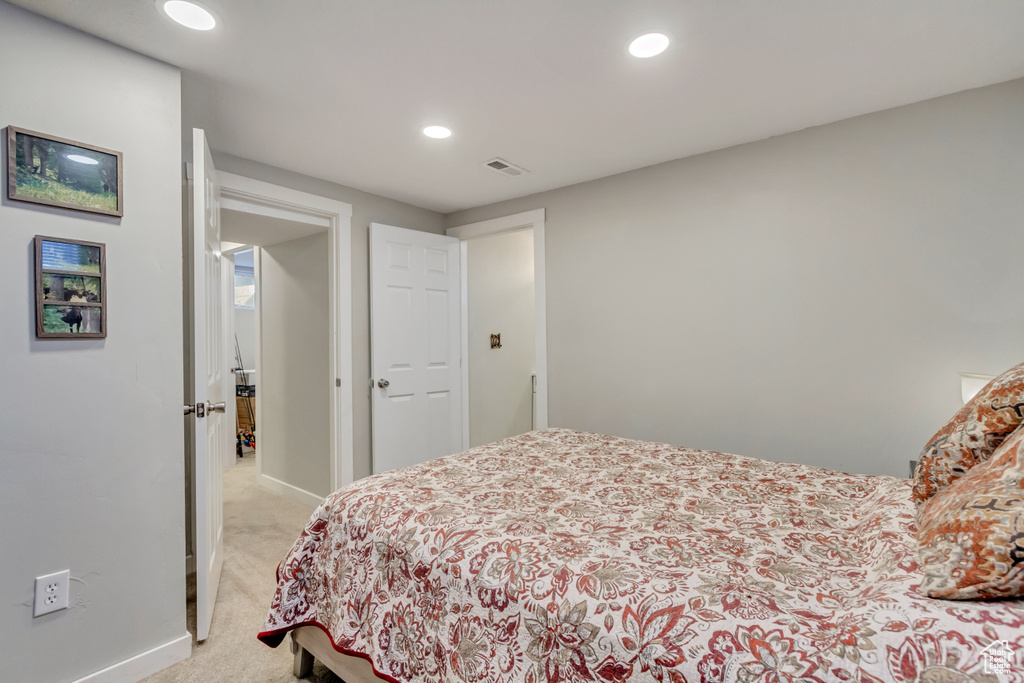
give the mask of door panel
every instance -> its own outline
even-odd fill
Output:
[[[222,266],[220,230],[219,186],[204,131],[193,129],[194,173],[192,229],[193,269],[193,332],[194,366],[192,395],[196,401],[194,440],[194,456],[196,499],[197,639],[201,642],[208,637],[224,558],[222,465],[226,450],[231,451],[232,427],[227,422],[225,409],[213,410],[213,405],[226,406],[226,400],[235,400],[229,395],[228,348],[226,339],[227,313],[224,309],[226,280]]]
[[[455,238],[371,223],[370,230],[372,410],[373,472],[381,472],[458,452],[462,445],[462,409],[460,357],[459,242]]]
[[[449,334],[450,323],[448,314],[450,309],[450,292],[427,289],[425,295],[427,311],[427,341],[428,345],[427,354],[428,368],[445,370],[449,368],[448,362],[450,358],[452,341]]]

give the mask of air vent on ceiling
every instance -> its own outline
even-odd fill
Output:
[[[502,174],[515,177],[529,172],[525,169],[517,166],[507,161],[500,158],[495,158],[483,164],[483,165]]]

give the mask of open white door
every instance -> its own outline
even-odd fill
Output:
[[[370,244],[372,443],[374,472],[382,472],[458,452],[462,447],[462,390],[460,364],[461,343],[459,253],[459,239],[450,237],[378,224],[370,224]]]
[[[194,362],[192,396],[196,402],[191,407],[195,421],[193,452],[195,491],[195,543],[197,580],[197,640],[202,641],[208,637],[224,558],[222,465],[226,451],[232,448],[233,429],[225,417],[229,380],[227,369],[228,349],[226,334],[225,287],[220,250],[220,212],[219,185],[204,131],[193,129],[194,172],[192,230],[192,350]]]

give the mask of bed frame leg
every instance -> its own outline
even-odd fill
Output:
[[[293,675],[300,679],[308,677],[312,673],[314,658],[312,654],[296,643],[293,636],[291,640],[291,649],[294,655],[293,666]]]

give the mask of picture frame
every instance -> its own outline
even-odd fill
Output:
[[[105,257],[105,244],[36,235],[34,241],[36,304],[36,337],[42,339],[101,339],[107,336]]]
[[[8,179],[8,199],[118,217],[123,217],[123,155],[119,152],[13,126],[7,126]]]

